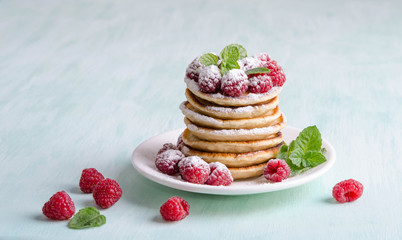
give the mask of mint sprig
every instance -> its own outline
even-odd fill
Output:
[[[241,59],[247,57],[247,52],[245,48],[242,45],[238,44],[231,44],[227,46],[221,51],[220,55],[222,59],[227,58],[231,58],[236,60],[236,61]],[[234,52],[234,48],[238,49],[237,50],[237,53]]]
[[[311,126],[302,130],[298,137],[294,140],[288,145],[283,145],[278,153],[277,158],[285,160],[291,169],[293,175],[299,174],[319,165],[326,161],[326,159],[324,155],[326,152],[325,148],[321,148],[322,142],[321,134],[316,126]]]
[[[262,67],[260,67],[256,68],[250,69],[244,72],[248,75],[253,74],[265,73],[269,73],[270,71],[270,69]]]
[[[206,53],[208,54],[204,54],[199,58],[200,62],[206,66],[214,65],[218,65],[219,57],[212,53]]]
[[[106,223],[106,218],[103,214],[102,216],[97,209],[93,207],[87,207],[82,209],[77,213],[76,213],[70,221],[68,226],[73,229],[81,229],[94,227],[98,227]]]

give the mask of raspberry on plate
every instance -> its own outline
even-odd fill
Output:
[[[45,203],[42,209],[43,214],[47,217],[53,220],[66,220],[70,218],[74,215],[75,211],[75,206],[69,195],[64,191],[62,191],[55,193],[49,200],[49,201]]]
[[[190,79],[196,81],[194,82],[198,82],[199,75],[201,70],[204,66],[199,60],[199,57],[197,57],[189,64],[186,70],[186,77]]]
[[[264,177],[268,180],[274,182],[280,182],[289,177],[291,170],[286,161],[279,159],[273,159],[269,160],[265,168],[264,169]]]
[[[249,76],[249,86],[248,91],[252,93],[264,93],[269,91],[273,86],[271,78],[268,74],[254,74]]]
[[[179,172],[178,165],[177,167],[178,162],[182,160],[185,157],[183,153],[179,150],[170,149],[163,152],[157,155],[155,162],[155,164],[158,170],[159,170],[163,173],[170,175],[172,175]]]
[[[239,69],[232,69],[225,74],[222,79],[221,88],[222,92],[226,95],[233,97],[238,97],[245,93],[247,91],[248,87],[248,77],[244,71]]]
[[[183,133],[181,133],[177,140],[177,145],[176,143],[177,149],[181,151],[184,143],[183,140]]]
[[[232,177],[229,169],[223,164],[219,162],[214,162],[209,164],[211,171],[211,173],[208,178],[206,182],[207,185],[211,185],[218,186],[222,185],[225,186],[229,186],[233,181],[233,177]]]
[[[98,205],[103,208],[108,208],[115,204],[121,197],[122,195],[122,190],[116,180],[111,179],[107,178],[97,184],[94,189],[93,193],[93,197],[97,205]]]
[[[337,201],[341,203],[350,202],[354,201],[361,197],[363,193],[363,185],[359,182],[353,179],[349,179],[338,183],[333,187],[332,195]]]
[[[161,154],[163,152],[167,150],[173,150],[171,149],[176,150],[178,149],[177,146],[171,143],[165,143],[162,147],[158,152],[157,154]]]
[[[104,179],[104,176],[94,168],[88,168],[83,170],[81,176],[79,184],[79,186],[82,192],[87,193],[91,193],[95,187],[97,183]]]
[[[277,62],[273,60],[268,62],[263,66],[271,70],[269,71],[271,72],[267,73],[272,79],[273,86],[283,86],[286,80],[286,77],[283,70],[281,66],[279,66]]]
[[[183,219],[190,214],[189,213],[190,206],[187,201],[186,201],[180,197],[176,196],[168,199],[160,208],[160,213],[163,218],[167,221],[178,221]]]
[[[184,158],[178,163],[179,171],[183,179],[189,182],[193,183],[202,184],[206,182],[209,176],[210,172],[210,168],[208,164],[198,156],[190,156]]]
[[[222,76],[219,69],[216,65],[211,65],[202,69],[199,75],[198,83],[201,90],[202,91],[207,93],[211,93],[215,92],[220,89],[219,88],[221,83],[222,77]]]

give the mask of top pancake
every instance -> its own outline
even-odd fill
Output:
[[[265,102],[279,95],[280,91],[281,91],[282,87],[274,87],[266,93],[259,94],[249,93],[243,95],[239,97],[232,97],[226,96],[220,93],[205,93],[201,91],[197,83],[189,78],[185,77],[184,81],[185,81],[188,89],[196,96],[200,98],[217,104],[223,106],[244,106],[253,105]]]

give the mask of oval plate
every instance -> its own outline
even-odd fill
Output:
[[[327,161],[320,165],[301,174],[289,178],[281,182],[275,183],[268,182],[263,176],[242,180],[236,180],[229,186],[214,186],[190,183],[185,181],[178,175],[171,176],[161,173],[155,166],[155,159],[158,151],[164,143],[176,143],[178,136],[182,133],[184,129],[177,129],[153,137],[141,143],[134,151],[132,155],[132,163],[134,167],[140,174],[149,179],[160,184],[173,188],[185,191],[209,194],[224,195],[238,195],[262,193],[286,189],[302,185],[315,179],[327,172],[334,164],[336,157],[336,152],[332,145],[325,139],[322,140],[322,146],[327,150],[326,155]],[[282,130],[285,143],[289,143],[297,137],[301,131],[300,129],[288,126]]]

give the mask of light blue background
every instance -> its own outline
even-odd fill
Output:
[[[72,1],[22,1],[0,0],[0,13],[0,233],[0,239],[88,239],[93,236],[99,239],[193,239],[254,239],[402,239],[401,141],[402,105],[402,1],[395,1],[126,1],[122,0]],[[182,192],[153,183],[138,174],[131,165],[130,156],[137,145],[151,136],[184,126],[178,106],[185,99],[183,78],[186,66],[195,56],[210,51],[218,52],[229,43],[239,43],[245,46],[250,54],[266,51],[283,66],[288,79],[280,96],[280,105],[288,120],[288,125],[301,128],[316,124],[337,151],[337,162],[327,174],[308,184],[292,189],[264,194],[241,196],[215,196]],[[77,187],[81,171],[88,167],[95,167],[107,177],[117,179],[124,191],[122,199],[112,208],[100,211],[107,217],[107,224],[99,228],[78,231],[67,228],[67,221],[57,222],[49,221],[40,213],[43,205],[56,191],[67,190],[78,208],[94,205],[91,195],[82,194]],[[348,204],[336,204],[331,195],[332,188],[337,182],[349,178],[357,179],[365,185],[364,195],[358,201]],[[165,223],[159,215],[159,206],[173,195],[179,195],[191,204],[190,214],[185,220],[174,223]]]

